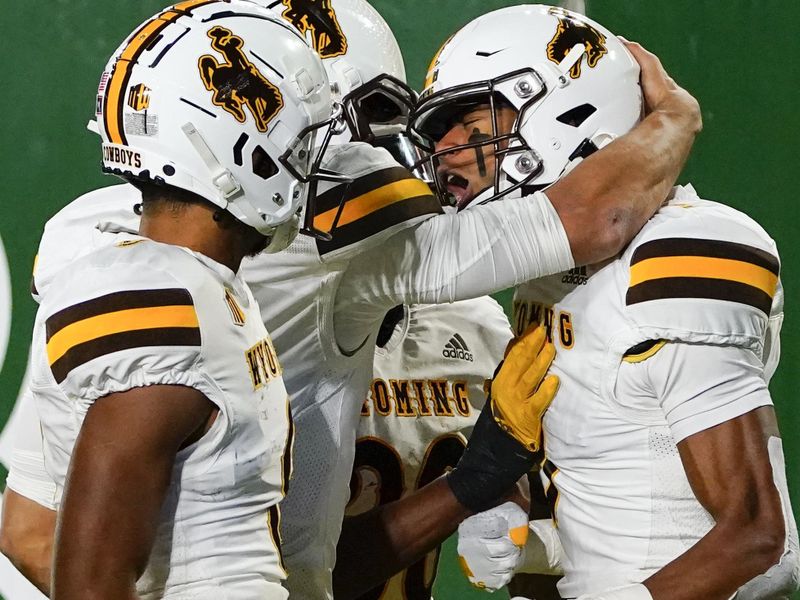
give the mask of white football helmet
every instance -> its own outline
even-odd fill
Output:
[[[582,15],[556,7],[540,5],[521,5],[493,11],[472,21],[446,41],[430,65],[421,99],[411,119],[409,130],[413,141],[429,152],[430,167],[436,173],[442,155],[455,151],[491,144],[499,167],[494,174],[494,194],[481,194],[481,202],[488,202],[524,186],[544,187],[556,181],[580,160],[631,129],[641,118],[642,104],[638,65],[619,39],[602,26]],[[452,126],[455,117],[469,108],[486,103],[492,108],[493,133],[490,139],[434,151],[434,146]],[[497,131],[496,109],[500,103],[514,107],[518,115],[510,132]],[[435,177],[440,195],[447,196],[441,177]]]
[[[328,138],[335,121],[328,79],[320,60],[294,30],[261,6],[240,1],[190,0],[178,4],[145,21],[114,53],[103,73],[98,92],[96,116],[103,143],[103,170],[134,182],[146,181],[185,189],[230,212],[234,217],[274,240],[272,252],[289,243],[298,225],[298,213],[319,178],[332,178],[318,171],[325,144],[314,143],[317,136]]]
[[[406,73],[400,48],[390,27],[378,12],[365,0],[253,0],[272,9],[301,33],[320,56],[330,79],[334,99],[342,103],[348,128],[335,137],[332,143],[337,144],[352,141],[363,141],[378,145],[387,145],[391,151],[399,144],[395,136],[405,133],[408,117],[416,101],[416,93],[406,84]],[[398,158],[409,151],[414,159],[419,158],[409,143]]]

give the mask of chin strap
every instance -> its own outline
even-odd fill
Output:
[[[212,184],[219,190],[225,200],[228,200],[239,193],[242,189],[239,183],[230,171],[219,162],[202,136],[190,121],[180,127],[210,172]]]

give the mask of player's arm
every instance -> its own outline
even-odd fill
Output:
[[[406,497],[346,520],[338,546],[338,555],[348,559],[337,563],[334,573],[334,594],[337,599],[355,598],[417,561],[452,534],[464,518],[493,506],[510,492],[517,481],[535,466],[541,441],[541,418],[555,395],[559,380],[553,376],[544,377],[554,355],[553,345],[546,342],[544,328],[536,327],[516,340],[492,382],[490,397],[476,423],[465,452],[455,469]]]
[[[628,42],[627,46],[641,67],[641,82],[644,96],[646,116],[633,130],[587,158],[570,173],[548,188],[546,193],[564,226],[576,265],[592,264],[616,255],[633,237],[664,201],[686,162],[695,138],[702,126],[700,109],[696,100],[685,90],[676,84],[663,68],[659,59],[638,44]]]
[[[74,449],[59,514],[54,553],[52,598],[57,600],[136,599],[135,583],[145,569],[158,526],[160,512],[170,480],[175,457],[178,451],[201,436],[214,413],[214,406],[200,391],[184,386],[155,385],[112,394],[99,399],[89,408]]]
[[[780,494],[776,485],[776,469],[780,467],[771,458],[771,444],[781,445],[773,408],[765,406],[687,438],[677,445],[691,486],[698,500],[715,520],[715,525],[697,544],[644,582],[654,600],[687,600],[699,598],[726,600],[743,585],[779,563],[784,552],[787,534]]]
[[[20,398],[10,425],[13,436],[13,447],[3,499],[2,520],[0,524],[0,550],[25,577],[46,595],[49,595],[53,540],[56,516],[54,500],[56,492],[56,485],[46,470],[41,426],[36,408],[33,391],[29,386]]]
[[[0,526],[0,550],[21,573],[45,595],[49,597],[53,541],[56,519],[56,512],[7,487],[3,494],[2,519]]]
[[[521,198],[511,198],[428,219],[418,227],[401,232],[383,244],[380,252],[365,252],[353,260],[342,281],[336,300],[334,319],[337,343],[346,351],[357,349],[388,309],[399,304],[451,302],[488,294],[583,264],[590,264],[614,256],[627,244],[664,201],[688,157],[692,143],[702,124],[697,101],[670,78],[656,57],[633,43],[630,48],[642,66],[642,83],[649,114],[634,130],[590,156],[543,194],[534,194]]]
[[[617,590],[582,596],[579,600],[687,600],[699,598],[706,600],[727,600],[745,583],[755,591],[752,595],[737,594],[739,600],[788,596],[796,589],[798,569],[797,533],[788,492],[782,448],[769,393],[763,377],[763,362],[751,350],[739,347],[681,343],[668,343],[642,363],[623,363],[618,376],[617,394],[631,399],[636,398],[637,390],[644,390],[659,402],[672,432],[689,483],[696,498],[714,519],[715,525],[695,545],[643,582]]]

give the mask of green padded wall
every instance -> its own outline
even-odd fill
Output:
[[[587,0],[588,14],[618,33],[638,41],[658,54],[671,74],[701,100],[705,127],[681,181],[694,183],[701,196],[729,203],[757,218],[777,240],[782,253],[787,315],[783,330],[783,361],[771,385],[784,435],[790,482],[796,506],[800,505],[800,439],[793,434],[800,428],[800,407],[793,397],[792,383],[800,358],[800,321],[794,309],[800,278],[793,268],[800,250],[800,241],[794,237],[799,214],[793,186],[800,172],[793,142],[799,128],[797,83],[800,79],[800,37],[796,33],[800,4],[794,0]],[[2,253],[0,257],[0,431],[8,418],[23,378],[34,305],[27,292],[31,266],[42,225],[58,208],[83,192],[114,181],[99,174],[99,140],[84,128],[92,113],[97,80],[108,55],[135,25],[164,5],[156,0],[73,0],[69,2],[30,0],[7,4],[0,27],[0,47],[6,57],[0,69],[7,90],[0,97],[0,233],[10,269],[11,298],[6,300]],[[375,4],[396,32],[404,52],[410,84],[419,85],[429,60],[444,38],[477,14],[512,3],[493,0],[375,0]],[[452,552],[443,560],[436,600],[486,597],[465,587],[452,564]],[[7,330],[8,350],[3,361]]]

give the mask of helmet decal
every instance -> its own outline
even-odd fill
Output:
[[[128,96],[128,106],[132,108],[135,111],[141,111],[149,108],[150,102],[150,94],[151,90],[143,84],[139,84],[131,87]]]
[[[188,0],[171,7],[145,23],[130,36],[128,44],[120,53],[110,75],[101,80],[99,94],[103,94],[102,111],[104,128],[111,143],[127,145],[127,140],[123,126],[123,107],[125,99],[125,91],[129,83],[132,68],[142,54],[159,36],[165,28],[182,16],[191,14],[194,9],[211,3],[215,0]],[[101,103],[98,97],[98,109]]]
[[[313,48],[321,58],[326,59],[342,55],[347,52],[347,40],[341,28],[334,10],[331,5],[331,0],[281,0],[287,8],[280,15],[303,35],[310,31],[313,39]]]
[[[555,34],[547,46],[547,58],[553,62],[560,64],[575,45],[583,44],[585,49],[585,56],[589,67],[594,68],[598,62],[608,51],[606,45],[606,37],[594,27],[577,16],[557,7],[549,8],[548,13],[558,18],[558,26]],[[581,65],[583,57],[570,69],[570,78],[577,79],[581,74]]]
[[[206,33],[212,41],[211,46],[225,58],[226,62],[219,63],[213,55],[202,55],[197,62],[205,88],[213,92],[212,102],[232,115],[239,123],[245,123],[246,116],[243,106],[247,107],[253,115],[257,129],[261,132],[266,132],[269,123],[283,107],[283,98],[278,88],[262,75],[253,63],[248,60],[243,50],[244,41],[224,27],[216,26]]]

